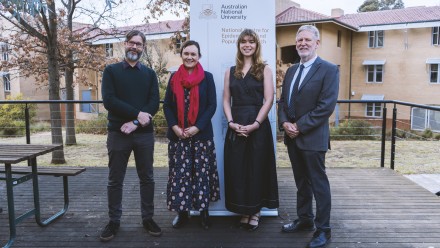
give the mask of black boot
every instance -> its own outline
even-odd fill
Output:
[[[206,230],[209,229],[209,228],[211,224],[209,218],[209,211],[207,210],[205,210],[200,212],[201,222],[202,227]]]
[[[183,212],[179,212],[177,216],[174,219],[172,223],[173,228],[178,228],[182,227],[187,223],[188,219],[188,211],[181,211]]]

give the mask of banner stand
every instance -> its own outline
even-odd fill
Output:
[[[216,86],[217,102],[217,109],[212,121],[214,132],[214,140],[216,149],[217,161],[221,190],[221,200],[217,202],[211,202],[209,207],[210,215],[215,216],[227,216],[236,214],[226,210],[224,199],[224,175],[223,171],[224,165],[223,153],[224,141],[228,125],[223,113],[223,84],[225,71],[235,64],[235,58],[237,50],[236,43],[239,34],[246,28],[252,29],[259,35],[262,47],[262,54],[263,58],[273,71],[274,91],[274,100],[276,97],[276,52],[275,23],[275,0],[268,1],[240,0],[238,4],[236,0],[191,0],[190,4],[190,35],[191,39],[197,41],[200,45],[202,55],[200,62],[205,70],[213,74]],[[271,125],[274,142],[274,149],[276,153],[276,102],[274,102],[268,116]],[[269,209],[263,208],[261,212],[262,216],[278,216],[278,209]],[[199,215],[199,211],[191,211],[191,215]]]

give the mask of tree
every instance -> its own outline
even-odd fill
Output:
[[[182,11],[185,16],[189,13],[190,1],[191,0],[148,0],[147,3],[146,9],[150,11],[152,19],[153,18],[157,18],[163,15],[167,12],[169,12],[174,15],[178,17],[182,15]]]
[[[365,0],[363,4],[358,8],[357,12],[368,12],[381,10],[400,9],[404,8],[404,4],[402,0]]]
[[[381,6],[380,10],[400,9],[404,8],[404,4],[402,0],[382,0],[381,2]]]
[[[101,61],[97,55],[105,53],[98,48],[94,48],[85,43],[91,38],[94,31],[99,30],[95,26],[77,31],[73,31],[73,14],[80,0],[60,0],[65,8],[57,9],[55,0],[0,0],[0,17],[9,22],[14,28],[9,30],[10,34],[4,41],[12,45],[15,56],[9,63],[0,65],[0,70],[17,70],[25,77],[35,76],[36,82],[42,86],[48,86],[49,94],[49,100],[59,100],[60,82],[60,76],[64,73],[66,80],[67,100],[73,100],[73,75],[76,68],[100,69],[104,67],[97,64],[97,61]],[[51,134],[53,144],[63,144],[60,104],[50,104]],[[52,152],[52,163],[65,163],[63,149]],[[68,129],[70,133],[74,134],[73,117],[73,106],[71,111],[66,111],[72,115],[67,120],[72,120]],[[107,4],[105,11],[111,10],[112,5],[109,0],[106,0]],[[101,21],[103,14],[96,20]]]

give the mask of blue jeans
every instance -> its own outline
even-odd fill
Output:
[[[139,178],[140,186],[141,210],[142,220],[151,219],[154,213],[154,185],[155,187],[153,168],[154,138],[154,133],[134,133],[127,135],[120,132],[112,131],[108,131],[107,145],[109,160],[108,166],[109,170],[108,183],[107,188],[109,215],[110,221],[119,223],[122,213],[122,206],[123,184],[126,172],[128,160],[133,150],[137,173]]]

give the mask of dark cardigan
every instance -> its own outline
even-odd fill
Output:
[[[216,110],[217,105],[216,92],[214,80],[212,74],[206,71],[205,72],[205,77],[199,85],[199,109],[195,125],[200,131],[196,135],[192,137],[197,140],[204,140],[213,139],[213,129],[212,125],[211,120]],[[164,112],[168,125],[167,139],[175,141],[179,139],[172,129],[173,125],[178,125],[177,114],[177,105],[175,96],[171,88],[171,80],[174,74],[170,78],[167,88],[164,101],[163,108]]]

